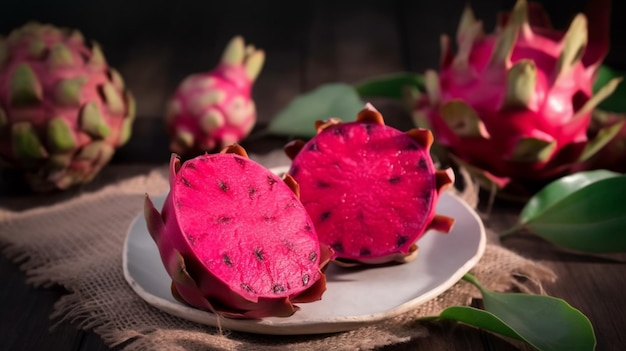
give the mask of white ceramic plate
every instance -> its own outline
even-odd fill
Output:
[[[451,232],[447,234],[428,232],[418,241],[419,253],[416,260],[406,264],[364,269],[347,269],[331,264],[326,271],[327,277],[327,289],[320,301],[298,305],[302,308],[292,316],[284,318],[265,318],[261,320],[240,320],[220,318],[219,323],[222,328],[253,333],[283,335],[328,333],[348,330],[383,321],[415,308],[442,293],[453,285],[478,262],[484,251],[486,240],[483,224],[477,214],[464,202],[446,191],[440,198],[437,209],[437,213],[454,217],[456,222]],[[148,303],[170,314],[195,322],[213,326],[219,325],[215,314],[184,305],[173,298],[170,291],[170,279],[161,262],[158,251],[147,230],[143,214],[139,214],[129,228],[123,251],[123,266],[125,278],[135,292]],[[153,198],[155,206],[160,209],[165,199],[164,195]],[[273,170],[279,174],[284,168]]]

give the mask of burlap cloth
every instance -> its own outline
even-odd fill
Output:
[[[56,303],[52,318],[58,322],[69,321],[78,327],[98,333],[107,345],[120,347],[124,350],[368,350],[427,336],[427,329],[418,321],[419,317],[436,315],[447,306],[469,304],[472,298],[479,296],[477,289],[462,280],[443,294],[414,310],[380,324],[338,334],[309,336],[268,336],[239,333],[198,324],[172,316],[153,307],[137,296],[124,279],[122,265],[122,246],[131,221],[142,212],[144,194],[158,195],[168,190],[166,167],[109,165],[105,168],[94,183],[72,190],[52,195],[35,195],[3,199],[0,205],[0,244],[5,255],[19,264],[26,274],[28,282],[41,288],[59,284],[70,292]],[[542,281],[553,280],[555,275],[541,264],[526,259],[511,251],[500,246],[490,231],[487,247],[481,260],[471,271],[486,287],[499,291],[514,289],[536,292]],[[286,164],[287,160],[275,153],[250,156],[268,167]],[[475,207],[477,201],[475,194],[466,195],[467,201]]]

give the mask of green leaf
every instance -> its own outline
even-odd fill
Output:
[[[611,95],[599,104],[597,108],[613,112],[626,112],[626,84],[623,80]],[[618,77],[626,77],[625,73],[613,69],[605,65],[603,65],[599,68],[593,88],[594,93],[599,90],[612,79]]]
[[[579,172],[563,177],[547,185],[530,199],[521,212],[520,219],[520,223],[527,223],[532,221],[541,215],[576,191],[600,180],[613,177],[620,176],[620,174],[615,172],[604,170],[593,170],[595,171]]]
[[[595,350],[596,340],[593,328],[588,318],[578,310],[574,308],[562,299],[549,296],[517,293],[501,293],[492,291],[482,286],[473,275],[468,273],[463,278],[476,286],[482,292],[484,310],[465,306],[453,306],[445,309],[438,317],[444,319],[454,320],[486,330],[526,342],[539,350]]]
[[[622,252],[626,251],[626,203],[623,199],[623,195],[626,191],[626,175],[602,170],[596,170],[576,173],[559,179],[551,183],[531,198],[521,213],[519,223],[530,230],[535,234],[563,247],[581,251],[599,253]]]
[[[593,328],[588,318],[578,310],[574,308],[562,299],[549,296],[518,293],[502,293],[489,290],[484,287],[470,274],[466,274],[463,278],[478,287],[482,293],[484,309],[499,319],[508,326],[525,341],[540,350],[593,350],[596,344],[596,340]]]
[[[316,120],[324,120],[332,117],[339,118],[345,122],[355,120],[359,111],[364,108],[365,104],[359,97],[354,87],[343,83],[331,83],[322,85],[314,90],[299,96],[294,99],[269,122],[268,131],[271,134],[293,137],[297,136],[300,137],[310,138],[316,135],[316,130],[314,125]]]
[[[468,306],[452,306],[445,309],[440,313],[439,318],[453,320],[467,324],[472,326],[516,339],[526,341],[523,336],[520,335],[513,329],[503,321],[493,314],[487,311]]]
[[[356,84],[356,90],[361,97],[382,97],[396,99],[404,99],[406,89],[409,89],[413,91],[424,91],[424,85],[423,76],[419,74],[407,72],[400,72],[372,78],[365,80]]]

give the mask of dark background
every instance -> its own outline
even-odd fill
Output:
[[[323,83],[339,80],[350,83],[376,75],[404,70],[419,72],[437,67],[439,56],[439,35],[443,33],[454,35],[465,1],[408,1],[402,0],[370,1],[249,1],[235,0],[213,1],[178,1],[85,0],[41,1],[9,1],[0,12],[0,34],[7,35],[11,30],[31,20],[80,29],[88,39],[96,40],[102,45],[109,64],[119,70],[137,99],[139,118],[161,118],[165,101],[184,77],[191,73],[213,69],[227,41],[235,34],[242,34],[247,41],[267,51],[267,61],[255,88],[260,122],[267,121],[299,91],[305,91]],[[604,63],[617,68],[626,68],[626,48],[624,30],[625,6],[623,1],[613,1],[611,38],[612,48]],[[571,1],[543,0],[544,5],[555,27],[565,28],[574,14],[583,10],[588,1],[581,0]],[[479,19],[484,21],[486,31],[492,31],[497,11],[512,9],[515,0],[468,0]],[[363,63],[372,55],[388,61],[388,66],[377,64],[375,68]]]

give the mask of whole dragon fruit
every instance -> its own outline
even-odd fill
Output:
[[[301,200],[309,213],[321,241],[331,247],[335,253],[334,260],[348,265],[359,264],[377,264],[389,262],[405,262],[415,258],[417,254],[416,241],[429,229],[445,232],[450,230],[454,222],[452,218],[435,214],[435,208],[442,190],[453,183],[454,175],[451,169],[436,171],[429,152],[433,139],[431,132],[424,129],[413,129],[405,133],[384,124],[383,117],[371,104],[367,104],[354,122],[341,123],[338,119],[317,122],[318,134],[307,142],[295,140],[285,146],[285,152],[293,161],[288,173],[300,184]]]
[[[217,67],[211,72],[193,74],[184,79],[169,102],[166,113],[166,127],[171,140],[170,147],[171,151],[183,155],[192,155],[205,152],[210,152],[238,142],[247,136],[256,123],[256,107],[251,95],[252,86],[262,68],[265,57],[264,51],[256,49],[251,45],[245,46],[242,36],[236,36],[229,42]]]
[[[457,33],[458,51],[454,56],[450,48],[450,41],[446,35],[442,36],[442,56],[439,74],[432,70],[425,72],[425,85],[427,93],[419,97],[413,112],[414,123],[432,130],[437,141],[453,159],[464,165],[486,185],[498,185],[506,195],[525,198],[539,189],[548,181],[569,173],[574,166],[590,156],[615,135],[615,130],[598,134],[599,138],[590,141],[586,134],[593,108],[616,88],[619,80],[613,80],[592,97],[592,90],[595,74],[608,48],[608,5],[591,7],[587,14],[577,14],[565,33],[551,29],[546,15],[538,4],[518,0],[512,12],[502,15],[495,33],[483,34],[482,22],[477,20],[468,6],[463,13]],[[592,23],[588,30],[587,17]]]
[[[236,144],[217,153],[198,156],[183,163],[173,153],[170,165],[170,191],[160,214],[147,196],[145,204],[145,215],[148,229],[159,249],[162,261],[172,280],[173,296],[186,304],[230,318],[261,318],[269,316],[289,316],[299,309],[293,304],[319,300],[325,290],[325,276],[320,269],[328,262],[332,251],[325,245],[320,246],[313,224],[298,198],[298,185],[289,175],[282,179],[248,158],[244,149]]]
[[[31,22],[12,31],[7,38],[0,39],[0,159],[3,165],[23,173],[33,190],[40,191],[63,189],[92,180],[109,161],[117,148],[126,143],[130,136],[135,113],[134,99],[126,89],[119,73],[108,65],[98,44],[85,45],[83,35],[78,31],[35,22]]]

